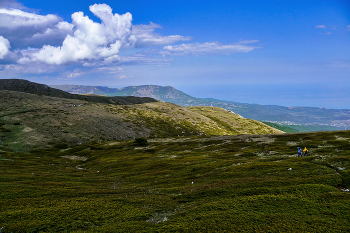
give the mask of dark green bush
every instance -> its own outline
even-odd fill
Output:
[[[69,148],[69,145],[66,143],[61,143],[54,145],[54,148],[59,149],[65,149]]]
[[[138,146],[147,146],[148,142],[147,139],[143,138],[136,138],[134,141],[134,143]]]
[[[239,155],[242,157],[250,157],[257,156],[255,153],[251,152],[245,152]]]
[[[4,132],[7,133],[12,131],[9,129],[1,129],[1,132]]]
[[[342,175],[343,183],[348,189],[350,186],[350,170],[343,170],[345,171],[341,171],[340,174]]]

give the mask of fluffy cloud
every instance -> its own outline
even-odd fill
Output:
[[[193,39],[190,37],[186,37],[178,35],[164,36],[158,34],[153,31],[158,28],[163,28],[159,25],[151,22],[149,25],[133,25],[132,29],[132,33],[135,37],[136,40],[135,43],[136,46],[143,46],[162,45],[171,44],[175,43],[179,41],[187,41]]]
[[[101,23],[93,22],[88,16],[84,16],[83,12],[77,12],[72,15],[72,23],[75,28],[74,34],[67,36],[60,47],[55,47],[50,45],[46,45],[38,52],[33,54],[29,57],[20,60],[21,63],[25,63],[29,61],[36,61],[45,63],[58,65],[71,62],[75,62],[85,60],[102,59],[117,55],[120,49],[123,44],[128,44],[131,33],[131,26],[132,16],[129,12],[122,15],[116,14],[112,15],[112,10],[107,4],[96,4],[91,6],[90,7],[90,11],[96,16],[101,19]]]
[[[178,35],[164,36],[158,34],[153,31],[157,28],[161,28],[161,26],[153,23],[146,25],[132,25],[132,16],[129,12],[122,15],[112,13],[112,8],[105,4],[95,4],[90,7],[90,11],[101,20],[101,23],[94,22],[88,16],[84,16],[83,12],[77,12],[72,15],[72,25],[65,22],[61,22],[57,25],[66,27],[56,27],[60,30],[47,29],[43,34],[36,34],[32,37],[37,39],[56,34],[62,33],[67,35],[61,46],[46,45],[39,51],[21,59],[19,63],[36,62],[41,62],[49,64],[61,65],[66,63],[83,61],[87,64],[97,60],[102,60],[105,62],[120,62],[125,59],[119,57],[118,53],[122,47],[135,47],[161,45],[171,44],[180,41],[190,40],[191,38]],[[73,29],[74,33],[70,33]]]
[[[11,46],[10,47],[10,42],[5,38],[1,36],[0,37],[0,59],[3,59],[7,53],[8,53]]]
[[[240,53],[252,51],[258,47],[250,45],[259,41],[253,40],[240,41],[235,44],[222,44],[218,42],[195,43],[176,45],[170,45],[182,41],[187,41],[193,38],[179,35],[164,36],[154,32],[162,26],[151,22],[147,25],[132,25],[132,15],[128,12],[121,15],[112,13],[112,8],[105,4],[94,4],[88,8],[101,22],[95,22],[82,12],[72,13],[72,23],[66,22],[56,15],[40,15],[17,9],[2,8],[0,3],[0,64],[12,64],[16,61],[23,66],[45,66],[45,70],[51,70],[54,66],[72,63],[79,65],[96,67],[113,63],[123,64],[156,63],[162,64],[169,62],[168,58],[160,58],[158,48],[147,49],[141,53],[136,54],[120,55],[121,49],[131,49],[135,47],[164,46],[161,55],[203,55]],[[17,0],[5,0],[18,6]],[[13,52],[9,51],[10,44]],[[72,76],[77,75],[75,72]]]
[[[324,29],[326,29],[326,26],[324,25],[318,25],[316,26],[315,27],[315,28]]]
[[[164,47],[162,52],[161,52],[164,56],[169,55],[175,55],[179,56],[188,55],[226,55],[234,53],[243,53],[252,51],[260,47],[250,45],[248,44],[257,42],[259,42],[255,40],[250,41],[243,41],[243,43],[229,44],[222,44],[218,42],[195,43],[176,45],[171,46],[171,45]]]

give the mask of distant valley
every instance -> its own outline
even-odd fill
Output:
[[[70,93],[79,94],[92,94],[110,96],[127,96],[150,97],[159,100],[176,104],[184,107],[193,106],[209,106],[220,107],[234,112],[246,118],[278,124],[288,129],[292,132],[301,132],[316,131],[339,130],[348,129],[350,126],[350,110],[346,109],[342,110],[311,107],[287,107],[272,105],[266,105],[239,103],[232,101],[225,101],[213,99],[202,99],[193,97],[174,88],[169,86],[144,85],[142,86],[133,86],[122,88],[112,88],[97,86],[65,85],[50,86]]]

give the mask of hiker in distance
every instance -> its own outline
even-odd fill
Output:
[[[308,151],[306,147],[305,147],[303,151],[304,154],[302,155],[305,157],[307,155]]]
[[[302,151],[300,147],[297,147],[298,151],[298,157],[301,157],[302,155]]]

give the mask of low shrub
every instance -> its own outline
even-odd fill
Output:
[[[54,145],[54,148],[59,149],[65,149],[69,148],[69,145],[66,143],[61,143]]]
[[[1,129],[1,132],[7,133],[12,131],[9,129],[3,129],[5,128]]]
[[[257,156],[255,153],[251,152],[245,152],[239,155],[242,157],[250,157]]]
[[[339,173],[342,175],[343,185],[345,185],[348,189],[350,186],[350,170],[344,170]]]
[[[147,146],[148,144],[148,143],[147,139],[143,138],[136,138],[134,141],[134,143],[138,146]]]

